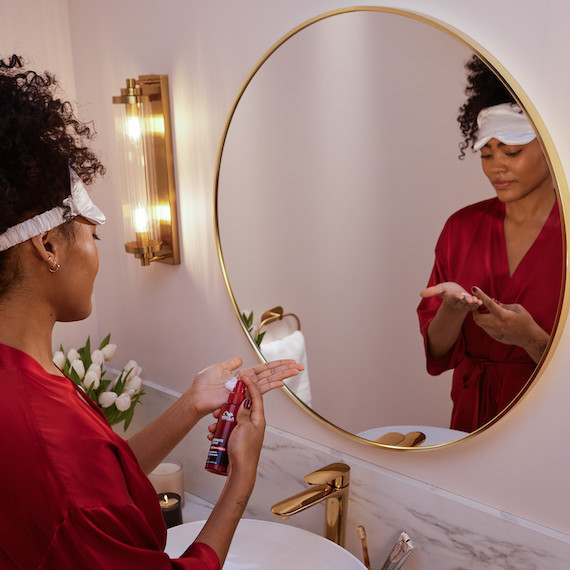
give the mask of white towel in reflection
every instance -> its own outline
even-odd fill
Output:
[[[290,390],[299,398],[304,401],[307,405],[311,406],[311,394],[308,371],[307,354],[304,336],[301,331],[298,330],[282,338],[266,342],[261,342],[260,349],[267,361],[283,359],[293,359],[304,365],[305,369],[297,375],[286,380],[285,383]]]

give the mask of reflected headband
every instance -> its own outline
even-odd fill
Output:
[[[63,200],[63,206],[58,206],[13,226],[0,235],[0,251],[6,250],[54,228],[77,216],[81,216],[93,224],[105,224],[105,216],[92,202],[80,178],[73,170],[69,167],[71,194]]]
[[[518,105],[511,103],[504,103],[483,109],[479,114],[477,120],[478,129],[477,138],[473,146],[474,151],[479,150],[493,138],[497,139],[504,144],[509,145],[521,145],[528,144],[537,137],[530,123],[521,109]]]

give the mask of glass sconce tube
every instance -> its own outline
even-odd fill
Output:
[[[126,88],[121,90],[121,96],[112,98],[115,104],[115,123],[119,150],[121,158],[121,180],[123,200],[123,217],[126,240],[125,249],[139,259],[143,266],[149,265],[153,260],[176,264],[180,263],[172,144],[168,95],[167,76],[140,76],[138,80],[127,79]]]

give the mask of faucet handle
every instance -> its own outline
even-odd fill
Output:
[[[343,463],[332,463],[305,476],[304,479],[307,484],[316,485],[330,484],[337,488],[343,488],[349,484],[350,471],[350,467]]]

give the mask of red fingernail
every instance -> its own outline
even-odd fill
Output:
[[[244,408],[249,410],[251,407],[251,400],[248,398],[247,397],[244,401]]]
[[[471,289],[472,292],[475,293],[477,292],[477,287],[473,286]]]

